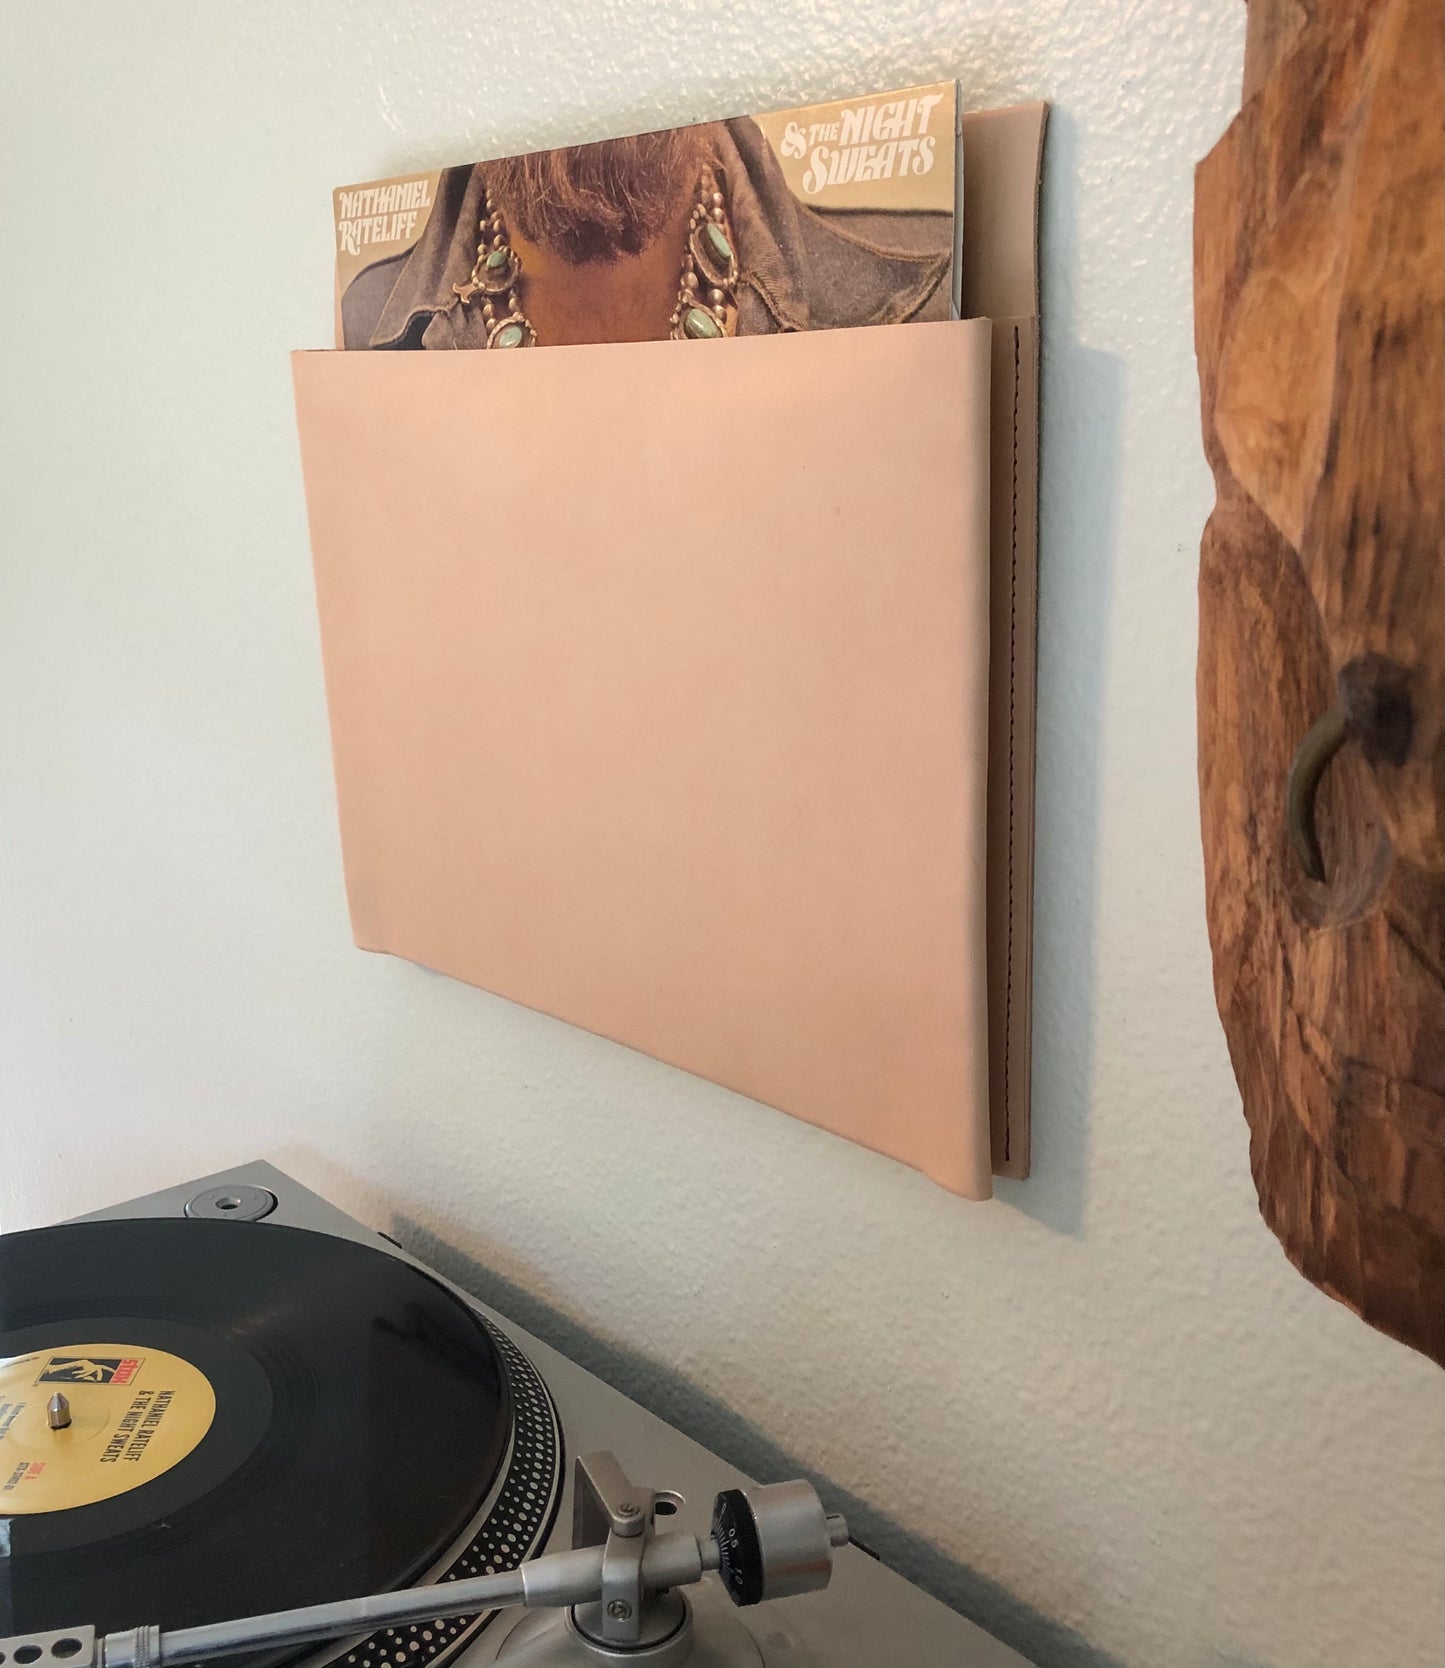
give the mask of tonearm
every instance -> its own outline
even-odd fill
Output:
[[[580,1455],[574,1472],[573,1549],[537,1557],[509,1571],[176,1630],[150,1625],[99,1635],[94,1628],[78,1627],[0,1640],[0,1662],[20,1668],[174,1668],[248,1652],[273,1651],[433,1619],[470,1615],[512,1606],[563,1609],[571,1658],[611,1662],[644,1659],[651,1668],[688,1661],[692,1612],[680,1591],[715,1570],[734,1605],[745,1606],[826,1587],[835,1550],[849,1537],[842,1516],[826,1514],[816,1491],[804,1480],[729,1490],[716,1496],[710,1536],[656,1528],[659,1504],[665,1512],[671,1497],[632,1485],[612,1453]]]

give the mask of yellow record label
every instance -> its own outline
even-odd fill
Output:
[[[113,1343],[80,1342],[0,1361],[0,1517],[63,1510],[114,1498],[162,1475],[197,1448],[213,1421],[217,1401],[210,1380],[186,1360],[161,1350]],[[64,1400],[53,1416],[48,1410],[57,1393]],[[52,1419],[69,1422],[52,1429]]]

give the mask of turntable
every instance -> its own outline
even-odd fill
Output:
[[[559,1668],[604,1663],[677,1668],[1022,1668],[1022,1659],[849,1542],[846,1526],[804,1481],[758,1485],[270,1165],[253,1164],[54,1227],[0,1237],[0,1668],[161,1668],[200,1660],[310,1668]]]

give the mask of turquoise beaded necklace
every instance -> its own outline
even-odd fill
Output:
[[[677,300],[669,322],[670,339],[708,340],[731,336],[735,331],[738,269],[724,195],[712,167],[703,170],[686,237]],[[523,272],[521,258],[511,246],[501,214],[485,190],[476,259],[468,283],[452,287],[463,305],[469,306],[480,295],[487,347],[503,349],[537,345],[536,332],[517,299]]]

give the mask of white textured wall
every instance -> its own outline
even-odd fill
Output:
[[[1196,544],[1212,496],[1200,455],[1190,329],[1190,172],[1235,105],[1244,12],[1234,0],[556,1],[530,8],[489,0],[0,2],[0,1228],[22,1228],[262,1154],[472,1278],[535,1327],[744,1465],[819,1475],[894,1561],[1044,1663],[1410,1668],[1440,1660],[1444,1414],[1440,1374],[1301,1282],[1256,1218],[1238,1103],[1211,1000],[1192,762]],[[1055,100],[1044,223],[1046,329],[1034,1180],[966,1206],[902,1169],[607,1043],[348,943],[286,350],[330,339],[330,186],[355,178],[956,74],[971,104]]]

